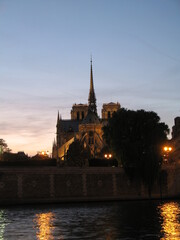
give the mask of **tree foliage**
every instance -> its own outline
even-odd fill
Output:
[[[67,165],[70,166],[75,166],[82,167],[85,163],[84,161],[90,157],[90,149],[86,148],[86,150],[79,140],[75,140],[69,147],[68,151],[67,152]]]
[[[159,116],[154,112],[147,112],[143,110],[134,111],[121,108],[118,112],[114,113],[113,117],[109,120],[108,124],[104,129],[104,136],[107,143],[117,158],[121,163],[126,172],[130,177],[142,180],[149,188],[151,190],[154,181],[157,176],[160,165],[162,159],[161,154],[161,149],[162,145],[167,139],[167,135],[169,131],[168,126],[164,123],[160,122]]]
[[[0,139],[0,146],[4,149],[8,148],[7,147],[7,145],[5,141],[6,140]]]
[[[0,139],[0,159],[3,159],[3,153],[8,152],[8,153],[12,151],[9,149],[7,144],[4,139]]]

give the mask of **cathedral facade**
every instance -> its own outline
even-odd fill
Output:
[[[84,147],[90,149],[91,154],[94,158],[98,156],[105,145],[103,138],[103,132],[102,128],[107,124],[108,118],[112,117],[113,113],[120,109],[120,104],[111,102],[109,103],[103,104],[101,112],[102,114],[101,119],[98,115],[97,112],[96,97],[94,88],[93,77],[92,61],[91,60],[90,73],[90,87],[89,91],[88,104],[73,104],[71,112],[71,119],[62,119],[58,113],[56,129],[56,140],[54,140],[52,152],[52,157],[58,159],[64,160],[70,145],[77,139],[81,142]]]

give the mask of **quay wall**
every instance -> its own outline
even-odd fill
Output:
[[[118,200],[128,200],[149,199],[148,189],[144,185],[134,181],[132,182],[128,179],[122,168],[101,167],[73,168],[43,167],[0,167],[0,204],[12,204],[35,203],[48,203],[80,201],[95,201]],[[163,172],[161,180],[156,183],[153,188],[151,197],[155,199],[165,198],[180,197],[180,166],[172,165],[174,166],[163,167]]]

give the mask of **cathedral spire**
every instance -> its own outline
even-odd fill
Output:
[[[92,56],[91,58],[91,62],[90,77],[90,85],[89,96],[88,101],[89,109],[95,113],[96,114],[97,114],[96,99],[94,88],[93,80],[93,76],[92,63]]]
[[[59,112],[58,110],[57,122],[58,125],[59,123],[60,117],[59,116]]]
[[[53,146],[53,147],[56,146],[56,142],[54,137]]]
[[[60,121],[59,112],[58,110],[57,121],[57,127],[59,124],[59,119]]]

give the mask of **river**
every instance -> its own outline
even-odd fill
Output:
[[[111,240],[124,239],[128,240],[133,239],[152,239],[173,240],[180,239],[180,201],[173,200],[175,201],[131,201],[109,202],[62,204],[12,206],[10,207],[0,207],[0,240],[8,239],[17,240],[15,239],[26,240],[31,239],[49,240],[56,239],[60,240],[71,239],[86,239]]]

